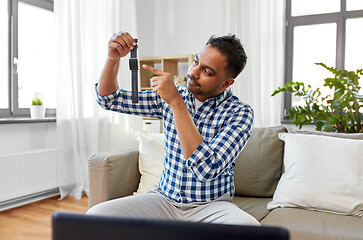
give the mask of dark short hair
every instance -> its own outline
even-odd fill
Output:
[[[214,36],[215,35],[211,36],[206,44],[216,48],[221,53],[226,56],[227,60],[227,73],[231,76],[229,77],[235,78],[241,73],[245,66],[247,61],[247,56],[241,43],[239,39],[234,35],[228,34],[230,35],[218,37]]]

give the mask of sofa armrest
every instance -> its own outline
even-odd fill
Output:
[[[100,153],[90,156],[88,160],[90,192],[89,193],[89,208],[97,204],[105,201],[130,195],[137,190],[140,179],[140,174],[138,168],[138,158],[139,154],[137,150],[127,150],[129,151]]]

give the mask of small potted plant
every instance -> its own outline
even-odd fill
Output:
[[[37,96],[32,99],[32,104],[30,110],[31,119],[41,119],[45,118],[45,108],[44,108],[42,100],[38,97]]]

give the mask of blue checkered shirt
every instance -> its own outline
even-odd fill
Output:
[[[130,91],[119,89],[113,94],[106,96],[97,96],[97,102],[105,109],[123,113],[155,118],[163,120],[163,125],[165,140],[165,152],[164,165],[159,185],[159,191],[172,200],[183,203],[212,201],[224,194],[228,193],[232,197],[234,193],[234,177],[233,170],[236,158],[242,150],[251,135],[253,119],[253,111],[250,106],[242,102],[227,89],[220,96],[206,100],[196,111],[194,105],[195,98],[186,88],[178,87],[179,92],[188,108],[194,122],[204,140],[188,159],[184,159],[173,118],[173,113],[168,104],[164,102],[158,94],[152,91],[139,92],[139,103],[133,105]]]

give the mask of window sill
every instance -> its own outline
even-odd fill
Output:
[[[25,117],[21,117],[23,118],[0,118],[0,124],[12,124],[29,123],[41,123],[52,122],[56,122],[56,117],[47,117],[43,119],[33,119]]]

